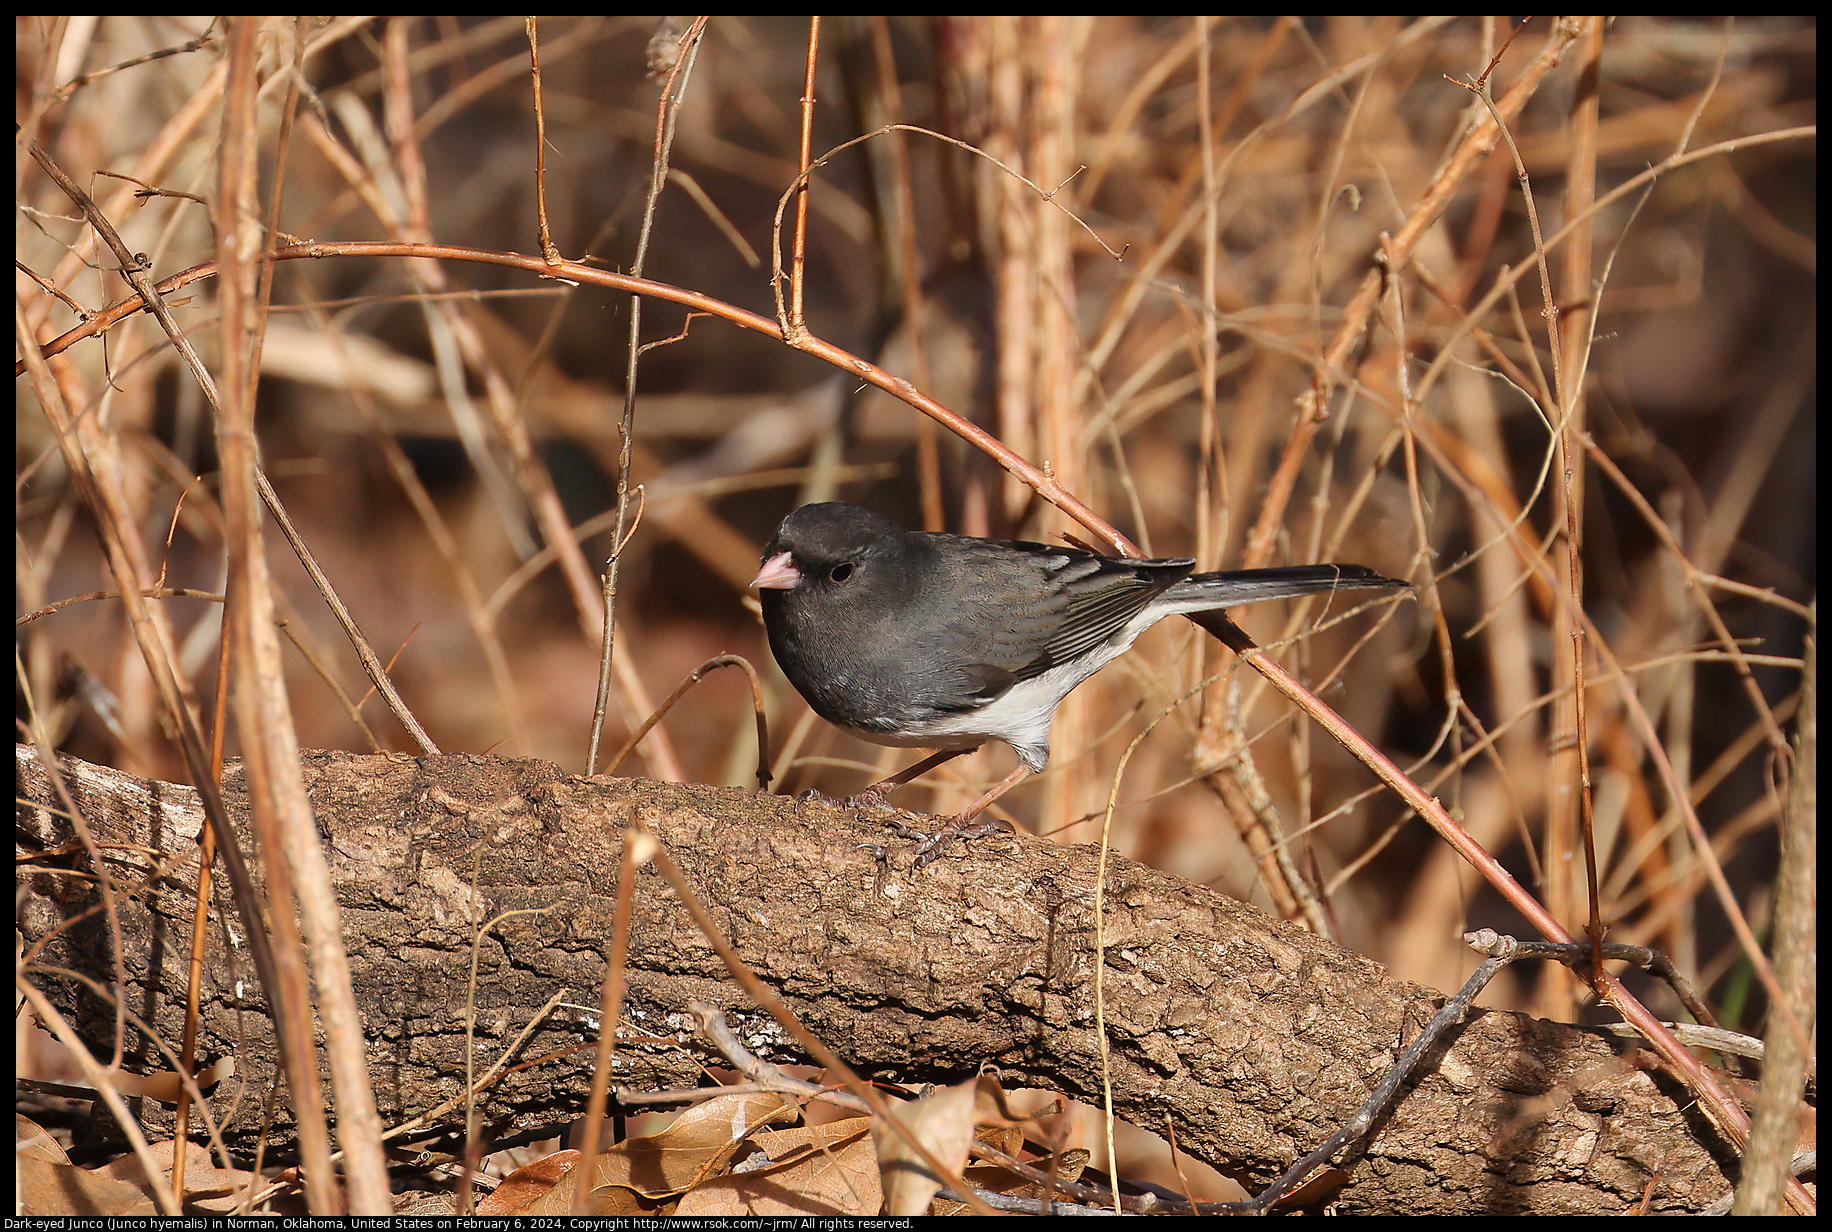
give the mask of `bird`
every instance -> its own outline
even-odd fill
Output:
[[[889,792],[940,764],[997,738],[1016,752],[1019,766],[932,835],[899,826],[900,834],[923,839],[914,852],[916,868],[934,859],[954,838],[975,839],[1004,825],[975,821],[993,801],[1047,763],[1053,714],[1066,695],[1127,650],[1142,633],[1168,615],[1185,615],[1240,652],[1253,644],[1221,609],[1245,603],[1344,590],[1401,588],[1408,584],[1357,565],[1318,564],[1196,574],[1190,558],[1137,559],[1106,556],[1076,548],[909,530],[888,518],[847,502],[803,504],[783,518],[749,586],[757,591],[771,651],[789,681],[821,718],[878,745],[931,748],[933,755],[845,800],[850,806],[883,806]]]

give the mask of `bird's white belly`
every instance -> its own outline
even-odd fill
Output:
[[[1034,772],[1047,762],[1052,721],[1057,704],[1071,691],[1131,645],[1131,637],[1122,642],[1116,640],[1095,651],[1018,683],[983,708],[953,715],[925,724],[920,732],[909,732],[907,738],[893,741],[877,735],[869,737],[880,742],[939,748],[970,748],[992,737],[1007,742]]]

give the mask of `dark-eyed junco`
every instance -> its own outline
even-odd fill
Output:
[[[1013,746],[1019,767],[917,849],[918,865],[934,858],[949,839],[994,829],[968,826],[998,795],[1047,764],[1052,716],[1062,699],[1167,615],[1185,614],[1238,649],[1250,643],[1219,611],[1238,604],[1340,590],[1402,587],[1407,584],[1354,565],[1314,565],[1194,574],[1192,559],[1124,559],[1063,547],[908,531],[884,517],[847,503],[803,505],[783,520],[754,579],[772,651],[790,681],[820,716],[880,745],[931,747],[939,752],[848,801],[881,805],[887,791],[995,737]]]

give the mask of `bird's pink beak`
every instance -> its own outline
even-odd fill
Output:
[[[783,551],[767,559],[748,586],[754,589],[793,589],[798,585],[802,574],[794,567],[791,552]]]

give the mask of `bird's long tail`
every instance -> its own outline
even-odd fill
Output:
[[[1223,609],[1247,603],[1348,590],[1403,588],[1409,583],[1386,577],[1359,565],[1313,564],[1189,575],[1164,594],[1183,615],[1238,652],[1253,646],[1251,639],[1225,615]]]
[[[1165,597],[1180,605],[1189,604],[1188,610],[1202,610],[1197,604],[1218,607],[1342,590],[1401,588],[1408,584],[1357,565],[1316,564],[1194,574],[1172,587]]]

